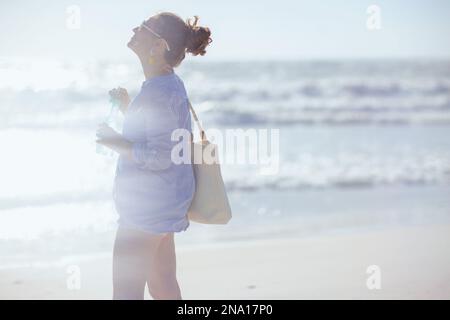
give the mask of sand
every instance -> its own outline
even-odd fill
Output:
[[[450,299],[450,225],[434,226],[417,226],[361,231],[351,233],[313,236],[306,238],[275,239],[191,247],[177,248],[178,278],[184,299]],[[68,260],[52,266],[33,266],[0,270],[0,299],[111,299],[111,260],[110,253],[87,258]],[[68,271],[77,271],[79,266],[80,282],[74,281]],[[369,290],[366,282],[370,276],[376,287]],[[375,273],[367,274],[367,268],[374,265]],[[67,280],[73,287],[69,290]],[[70,265],[78,265],[73,270]]]

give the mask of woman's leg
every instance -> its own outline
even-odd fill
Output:
[[[119,299],[140,300],[144,298],[145,284],[147,280],[148,269],[151,268],[156,255],[156,251],[163,235],[153,235],[137,230],[119,227],[117,231],[114,247],[113,258],[113,299]]]
[[[156,255],[151,266],[148,270],[147,277],[147,284],[150,295],[156,300],[182,300],[180,289],[176,277],[176,259],[174,239],[174,233],[167,233],[161,240],[156,251]]]

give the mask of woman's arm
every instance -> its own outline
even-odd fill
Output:
[[[96,142],[105,146],[109,148],[130,159],[132,158],[132,143],[126,139],[120,134],[106,124],[101,124],[97,132],[97,137],[99,138]]]
[[[173,147],[179,142],[171,140],[172,132],[178,127],[175,113],[171,105],[170,107],[166,104],[173,102],[169,100],[163,103],[146,107],[142,114],[144,126],[145,137],[144,141],[132,142],[126,139],[110,127],[105,124],[101,125],[97,133],[98,138],[97,142],[115,151],[133,161],[142,169],[151,170],[164,170],[170,167],[172,163],[171,155]]]
[[[171,139],[172,132],[178,127],[175,117],[172,110],[167,104],[170,101],[166,101],[166,103],[162,103],[157,106],[152,106],[145,110],[143,114],[144,119],[145,141],[135,142],[132,144],[131,153],[132,158],[138,165],[141,169],[154,170],[163,170],[168,168],[172,165],[171,153],[173,148],[177,142]]]
[[[171,132],[169,133],[164,133],[158,136],[153,136],[145,141],[143,142],[136,142],[132,144],[131,151],[131,157],[138,165],[141,169],[156,170],[163,170],[169,168],[172,162],[171,155],[173,144],[171,140]]]

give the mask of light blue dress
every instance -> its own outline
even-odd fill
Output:
[[[157,76],[144,81],[141,89],[130,105],[125,115],[122,133],[125,138],[132,142],[132,152],[133,160],[120,156],[118,160],[114,182],[113,195],[116,210],[120,216],[118,222],[120,226],[136,228],[151,233],[160,233],[185,231],[190,226],[186,214],[192,200],[195,189],[195,182],[192,164],[176,164],[171,161],[171,149],[180,141],[172,141],[171,136],[174,129],[183,128],[192,132],[190,115],[186,91],[182,80],[174,73],[164,75]]]

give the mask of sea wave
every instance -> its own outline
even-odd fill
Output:
[[[426,185],[450,185],[450,154],[443,152],[437,153],[429,152],[419,153],[400,152],[389,154],[379,154],[368,152],[359,153],[355,152],[338,153],[331,156],[323,156],[300,152],[297,156],[289,160],[281,159],[275,175],[265,175],[261,173],[263,167],[257,165],[240,167],[234,164],[229,170],[225,167],[225,181],[229,190],[258,190],[265,189],[292,190],[342,188],[363,188],[391,186]]]
[[[450,124],[450,94],[438,94],[431,96],[417,94],[402,98],[385,96],[376,98],[370,97],[350,98],[344,94],[333,97],[309,97],[266,99],[261,100],[248,96],[238,99],[231,97],[228,93],[224,93],[222,97],[196,97],[191,99],[202,119],[208,119],[210,124],[226,125],[230,126],[239,125],[271,124],[275,125],[318,124],[327,125],[344,124]],[[52,127],[64,123],[69,127],[93,126],[103,120],[108,112],[109,105],[107,96],[103,90],[82,91],[71,88],[62,90],[46,90],[42,91],[22,90],[17,92],[8,90],[0,90],[0,123],[0,127],[27,126],[45,126]]]
[[[444,61],[340,61],[305,62],[215,63],[196,64],[188,63],[176,71],[184,81],[191,100],[201,115],[216,124],[236,125],[271,124],[281,125],[310,124],[330,125],[373,124],[412,124],[417,123],[436,124],[450,124],[450,61]],[[119,85],[128,88],[131,96],[136,95],[143,80],[138,69],[129,63],[93,62],[66,63],[53,61],[29,61],[0,59],[0,127],[27,126],[53,127],[63,122],[72,127],[91,125],[103,119],[108,110],[108,90]]]

